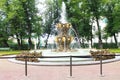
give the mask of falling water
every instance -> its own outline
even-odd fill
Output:
[[[61,15],[61,17],[59,21],[62,23],[67,23],[66,14],[66,6],[64,2],[62,2],[62,4],[61,11],[62,11],[60,15]]]
[[[76,40],[77,38],[78,48],[82,47],[80,45],[80,41],[78,37],[77,33],[73,27],[71,27],[69,32],[71,32],[68,34],[72,34],[72,31],[76,37],[75,36],[73,40]],[[72,47],[74,46],[73,44]]]

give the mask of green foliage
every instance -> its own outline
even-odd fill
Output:
[[[91,30],[91,26],[89,25],[90,17],[89,9],[86,1],[84,0],[74,0],[70,1],[68,4],[67,2],[67,7],[68,19],[72,24],[74,29],[76,30],[79,35],[79,37],[86,37],[90,36],[91,31],[88,31],[86,34],[86,30]]]
[[[15,50],[19,50],[19,45],[14,43],[10,44],[9,45],[10,49]],[[29,45],[27,44],[22,44],[21,50],[28,50],[29,49]],[[32,49],[34,46],[35,45],[32,45]]]
[[[22,43],[23,39],[27,39],[28,37],[29,41],[29,45],[30,43],[32,47],[32,43],[31,39],[32,35],[31,35],[32,33],[37,34],[41,34],[41,30],[40,25],[41,17],[37,15],[38,12],[36,7],[35,6],[35,0],[2,0],[0,7],[0,10],[2,13],[0,16],[2,15],[2,17],[0,17],[0,37],[0,41],[5,42],[2,45],[6,44],[7,45],[8,38],[12,36],[16,38],[18,43],[19,48],[20,47],[24,47],[22,46],[23,42]]]
[[[105,44],[107,43],[102,43],[103,45],[103,49],[105,49],[114,48],[112,49],[118,48],[115,43],[109,43]],[[94,43],[93,47],[95,48],[99,48],[99,44],[98,43]]]
[[[78,37],[87,41],[91,40],[92,43],[92,39],[94,36],[92,33],[92,28],[93,28],[92,24],[92,20],[99,20],[101,16],[106,18],[107,20],[107,25],[103,32],[101,32],[100,27],[98,22],[98,36],[100,40],[101,38],[106,39],[113,36],[116,38],[116,35],[114,34],[118,34],[120,31],[120,0],[45,0],[46,10],[43,14],[45,15],[39,16],[38,15],[38,11],[36,7],[35,0],[1,0],[0,3],[0,45],[3,46],[7,47],[10,45],[11,47],[11,44],[9,44],[9,37],[11,37],[11,36],[17,39],[17,45],[15,44],[17,46],[21,47],[22,50],[23,44],[24,44],[23,39],[28,39],[28,41],[32,48],[32,43],[31,38],[34,37],[38,37],[43,33],[51,34],[53,32],[51,32],[55,27],[54,25],[59,22],[60,15],[61,11],[61,7],[62,1],[65,1],[67,8],[67,17],[69,22],[70,22],[77,33]],[[101,37],[101,33],[103,33],[106,35],[102,36]],[[107,45],[105,48],[108,47],[112,47]],[[115,40],[117,46],[117,40]],[[83,43],[81,40],[82,44],[84,44],[84,40]],[[44,16],[44,20],[43,18],[42,16]],[[34,35],[31,34],[36,34]]]
[[[117,42],[116,34],[119,33],[120,29],[119,31],[120,27],[119,24],[120,26],[119,20],[120,22],[120,10],[117,8],[120,8],[120,4],[119,0],[109,0],[105,1],[103,0],[105,9],[103,10],[103,14],[107,19],[108,20],[107,25],[105,29],[106,35],[108,35],[110,37],[114,36],[114,39],[117,47],[118,43],[118,40]]]

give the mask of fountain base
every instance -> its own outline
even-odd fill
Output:
[[[70,65],[70,57],[64,57],[67,56],[90,56],[90,52],[89,54],[90,49],[78,49],[77,53],[76,51],[74,52],[51,52],[51,50],[36,50],[36,51],[41,52],[42,51],[42,56],[45,57],[53,57],[58,56],[61,58],[39,58],[39,62],[28,62],[28,64],[33,65],[41,65],[39,66],[44,65],[58,66],[63,65]],[[93,58],[78,58],[80,57],[76,58],[78,57],[73,57],[72,60],[72,65],[88,65],[99,64],[100,62],[101,61],[94,61]],[[113,62],[116,61],[120,60],[120,56],[117,56],[113,59],[104,60],[101,62],[105,63]],[[24,61],[20,61],[13,59],[9,59],[9,61],[21,64],[25,64],[25,62]],[[31,51],[31,52],[35,52],[33,51],[35,50]],[[14,56],[16,56],[15,54]]]

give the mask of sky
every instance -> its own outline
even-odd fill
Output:
[[[45,0],[36,0],[36,5],[37,3],[36,7],[37,6],[40,13],[40,15],[44,13],[45,10],[47,5],[45,5]]]

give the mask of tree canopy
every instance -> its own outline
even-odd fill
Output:
[[[72,24],[73,28],[77,34],[78,39],[79,37],[79,41],[84,47],[86,41],[87,42],[91,42],[91,48],[93,45],[93,39],[94,39],[96,35],[92,33],[95,31],[93,26],[94,22],[96,22],[97,28],[97,34],[99,46],[99,48],[103,48],[103,40],[108,38],[109,37],[114,37],[114,40],[117,47],[119,47],[119,43],[117,37],[120,31],[120,0],[45,0],[45,2],[44,3],[40,3],[36,1],[38,0],[1,0],[0,7],[0,42],[1,40],[0,46],[4,47],[8,47],[10,46],[9,42],[11,37],[17,40],[18,49],[22,49],[23,46],[25,42],[27,39],[28,49],[32,49],[33,48],[33,44],[32,39],[35,37],[39,38],[38,39],[38,47],[40,44],[40,36],[44,34],[48,34],[45,47],[47,46],[48,39],[50,35],[56,31],[53,31],[55,28],[56,23],[58,23],[60,18],[61,8],[62,1],[64,1],[66,5],[67,15],[67,20]],[[101,18],[106,19],[106,23],[107,25],[104,29],[104,31],[101,30],[100,20],[103,19]],[[39,5],[43,5],[45,6],[44,8],[44,12],[42,12],[43,10],[38,10],[39,7],[35,6],[39,3]]]

